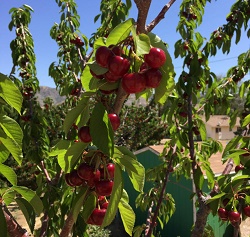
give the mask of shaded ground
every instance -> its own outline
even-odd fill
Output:
[[[31,233],[27,223],[25,219],[25,218],[22,213],[18,208],[16,204],[10,204],[8,207],[13,216],[20,225],[27,230],[28,230],[29,233]],[[250,237],[250,218],[247,218],[246,220],[242,222],[241,227],[241,237]],[[38,229],[40,225],[40,217],[37,217],[37,220],[35,225],[35,229]],[[31,234],[28,236],[33,237],[35,237]],[[127,236],[125,233],[121,236]],[[116,234],[115,236],[117,236]],[[228,237],[230,237],[229,235]]]

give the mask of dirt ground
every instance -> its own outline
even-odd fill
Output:
[[[27,223],[25,219],[25,218],[22,213],[18,208],[16,204],[10,204],[8,207],[13,216],[20,225],[27,230],[28,230],[29,233],[31,233]],[[247,218],[246,220],[241,223],[241,236],[239,237],[250,237],[250,218]],[[35,225],[35,229],[38,229],[40,226],[40,217],[37,217],[37,220]],[[35,237],[31,234],[28,236],[33,237]],[[229,235],[228,237],[230,237]]]

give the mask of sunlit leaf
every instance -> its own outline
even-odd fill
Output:
[[[0,74],[0,97],[2,97],[6,102],[8,104],[15,109],[16,109],[19,114],[21,113],[21,110],[23,98],[22,95],[17,87],[8,77],[1,73]]]
[[[14,186],[10,188],[15,191],[22,195],[22,197],[28,201],[31,204],[35,211],[37,215],[40,215],[43,210],[43,204],[41,200],[38,196],[35,191],[31,190],[26,187],[18,186]]]
[[[126,22],[121,23],[114,28],[110,33],[107,39],[106,43],[108,46],[111,45],[115,45],[120,42],[127,38],[129,35],[131,31],[131,28],[134,24],[134,20],[131,18],[125,21]]]
[[[135,219],[135,214],[133,210],[129,204],[128,203],[126,199],[121,198],[121,199],[118,206],[122,221],[126,232],[131,236],[132,236],[132,232],[134,227]]]
[[[117,213],[118,205],[122,196],[123,186],[123,180],[121,168],[117,165],[116,164],[115,172],[113,189],[111,194],[109,203],[105,217],[103,221],[102,227],[108,226],[112,222],[115,217],[116,213]]]
[[[0,164],[0,172],[12,185],[16,185],[17,183],[17,177],[13,169],[10,167],[3,164]]]

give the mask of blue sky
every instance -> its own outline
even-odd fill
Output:
[[[10,32],[8,26],[10,19],[9,10],[13,7],[19,7],[24,4],[28,4],[34,9],[30,30],[33,36],[37,61],[36,65],[37,69],[37,75],[40,81],[40,86],[45,86],[56,87],[52,78],[48,76],[48,67],[53,61],[57,61],[57,45],[50,37],[49,32],[53,24],[60,21],[60,10],[54,0],[39,1],[29,0],[8,0],[1,3],[0,13],[1,17],[0,32],[1,32],[0,41],[0,72],[8,75],[11,71],[12,65],[11,53],[9,45],[11,41],[15,38],[15,32]],[[181,38],[176,31],[176,27],[178,23],[178,18],[179,8],[181,1],[177,0],[167,13],[165,17],[153,31],[153,32],[161,37],[169,46],[169,51],[172,58],[177,75],[182,71],[182,59],[174,59],[174,43]],[[212,3],[208,3],[206,8],[202,26],[199,27],[199,32],[205,37],[209,38],[211,33],[226,22],[226,17],[230,10],[230,6],[236,1],[230,0],[212,0]],[[210,68],[218,75],[225,75],[228,69],[237,64],[237,56],[250,48],[250,42],[245,33],[243,33],[241,41],[238,45],[232,44],[231,51],[227,56],[220,53],[210,59]],[[88,37],[99,27],[98,23],[94,24],[93,19],[99,12],[99,1],[95,0],[89,1],[83,1],[77,0],[78,8],[78,13],[81,18],[81,24],[80,31]],[[148,18],[148,23],[153,19],[169,0],[152,0],[151,7]],[[134,4],[130,13],[130,17],[135,18],[138,12]]]

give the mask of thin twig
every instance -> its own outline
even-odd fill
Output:
[[[171,149],[173,150],[172,155],[169,161],[165,177],[163,182],[162,187],[157,204],[157,205],[153,214],[151,222],[149,226],[149,228],[147,234],[145,234],[145,237],[151,237],[158,216],[161,205],[166,192],[166,188],[169,178],[170,170],[172,167],[172,161],[174,156],[176,152],[176,145]]]
[[[176,0],[170,0],[169,3],[168,3],[164,6],[160,12],[156,17],[155,19],[151,21],[152,22],[148,24],[146,28],[147,33],[148,32],[151,32],[159,22],[165,18],[165,15],[166,13],[170,8]]]

